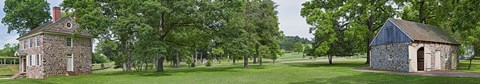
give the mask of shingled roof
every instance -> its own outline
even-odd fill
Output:
[[[394,24],[400,29],[406,33],[412,40],[417,41],[437,42],[441,43],[454,44],[460,44],[447,33],[439,29],[438,27],[426,24],[419,23],[408,21],[390,18],[389,20]]]
[[[53,22],[46,23],[42,25],[37,27],[34,29],[23,35],[18,38],[17,39],[17,40],[22,39],[26,37],[28,38],[29,37],[35,34],[47,32],[52,32],[59,33],[68,34],[72,34],[75,32],[66,32],[60,31],[53,29],[52,28],[56,26],[61,24],[61,22],[67,21],[73,19],[70,17],[64,17],[57,21]],[[85,32],[81,32],[80,35],[83,36],[87,37],[91,37],[93,36]]]

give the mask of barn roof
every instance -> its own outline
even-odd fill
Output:
[[[391,19],[387,19],[390,21],[396,26],[403,31],[414,41],[422,41],[435,42],[451,44],[459,44],[458,42],[445,32],[439,29],[438,27],[426,24],[419,23],[408,21],[390,18]]]

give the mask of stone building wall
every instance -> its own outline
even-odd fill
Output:
[[[29,61],[27,58],[28,55],[29,56],[33,57],[31,59],[32,61],[31,62],[34,62],[33,60],[35,60],[34,56],[36,55],[40,55],[40,60],[39,64],[37,64],[31,63],[33,65],[31,65],[30,66],[30,62],[24,62],[26,63],[25,71],[26,75],[29,78],[43,78],[45,73],[43,73],[43,63],[41,60],[44,57],[43,52],[43,45],[42,40],[40,40],[40,45],[37,46],[37,40],[37,36],[39,36],[40,39],[44,38],[43,37],[43,35],[39,35],[36,36],[32,36],[32,37],[20,40],[19,46],[19,50],[21,50],[25,52],[27,56],[22,56],[20,56],[20,59],[26,59],[25,61]],[[20,63],[19,66],[19,72],[23,72],[23,63]],[[32,47],[30,47],[30,39],[32,39]],[[24,46],[23,42],[26,41],[25,45]],[[23,60],[19,60],[21,61]]]
[[[411,72],[415,72],[417,69],[417,63],[416,65],[417,57],[417,53],[415,52],[419,51],[417,50],[423,47],[425,50],[424,54],[425,58],[425,71],[445,70],[450,70],[455,69],[457,68],[458,50],[458,46],[456,45],[445,44],[441,43],[423,42],[417,42],[411,44],[411,52],[410,52],[412,56],[410,58],[412,62],[411,66]],[[441,64],[436,64],[436,63],[440,63]]]
[[[370,61],[370,67],[373,69],[387,70],[398,71],[408,71],[409,67],[408,50],[408,46],[411,44],[408,42],[404,42],[406,43],[393,43],[381,45],[371,46]]]
[[[44,42],[45,47],[44,51],[47,56],[45,64],[45,73],[49,76],[63,75],[67,75],[67,54],[72,54],[73,58],[73,62],[74,70],[72,73],[77,74],[87,74],[91,73],[92,46],[90,38],[86,38],[72,37],[70,38],[74,39],[72,43],[73,46],[71,47],[66,46],[67,42],[66,39],[71,36],[50,35],[45,35]]]

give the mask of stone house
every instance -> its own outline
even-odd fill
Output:
[[[411,72],[426,71],[447,70],[457,69],[458,59],[458,54],[459,43],[450,36],[445,32],[434,26],[429,25],[425,24],[402,20],[389,18],[385,23],[378,33],[369,46],[371,48],[370,55],[370,68],[375,69],[396,71]]]
[[[61,12],[60,7],[53,7],[53,13],[52,22],[46,23],[40,26],[17,38],[19,42],[19,50],[14,54],[19,57],[19,73],[13,76],[13,78],[21,77],[34,78],[43,78],[51,76],[68,75],[87,74],[91,74],[92,44],[92,36],[85,31],[79,31],[79,25],[70,17],[61,17]]]

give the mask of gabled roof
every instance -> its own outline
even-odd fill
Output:
[[[403,31],[414,41],[422,41],[435,42],[451,44],[459,44],[458,42],[445,32],[439,29],[438,27],[426,24],[419,23],[408,21],[390,18],[391,19],[387,19],[390,21],[396,26]]]
[[[42,25],[37,27],[34,29],[23,35],[18,38],[17,39],[17,40],[22,39],[26,37],[31,37],[29,36],[35,35],[39,33],[50,32],[57,33],[70,34],[74,34],[71,32],[65,32],[53,31],[50,29],[56,26],[56,25],[60,25],[63,21],[72,20],[72,18],[68,17],[64,17],[57,21],[53,22],[46,23]],[[83,33],[83,32],[79,35],[87,37],[93,37],[89,34],[87,33]]]

